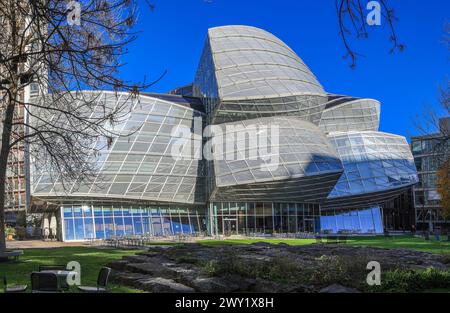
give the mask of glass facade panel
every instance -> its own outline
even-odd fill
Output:
[[[165,236],[175,234],[192,234],[205,233],[206,229],[206,216],[203,209],[170,207],[160,208],[124,207],[105,207],[97,206],[93,208],[90,206],[84,206],[81,217],[72,218],[72,207],[63,207],[64,241],[81,240],[85,240],[91,238],[101,239],[116,236],[126,236],[146,234],[157,236]],[[67,218],[64,216],[71,216]]]
[[[320,218],[320,226],[321,232],[328,233],[339,233],[343,232],[350,233],[371,233],[376,234],[383,233],[383,225],[380,208],[375,207],[366,209],[349,211],[348,212],[336,211],[327,211],[326,215],[322,215]]]

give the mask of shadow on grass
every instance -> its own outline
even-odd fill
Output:
[[[68,262],[73,261],[79,262],[81,266],[81,283],[84,285],[90,285],[95,286],[100,268],[113,261],[121,259],[123,256],[136,254],[138,250],[102,249],[87,247],[65,247],[61,248],[37,249],[25,249],[24,253],[19,262],[0,263],[0,276],[6,275],[9,284],[26,284],[30,286],[30,274],[34,271],[38,271],[40,265],[67,265]],[[138,292],[140,291],[121,286],[111,285],[111,292]],[[0,288],[1,293],[4,288]]]

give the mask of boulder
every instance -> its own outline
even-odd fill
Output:
[[[191,281],[190,285],[196,290],[200,292],[207,293],[215,292],[216,293],[227,293],[237,291],[239,290],[239,286],[230,282],[219,277],[199,277]]]
[[[174,280],[160,277],[154,278],[147,278],[138,280],[139,287],[140,289],[156,293],[191,293],[196,291],[192,288],[187,286],[180,283],[175,282]]]
[[[356,289],[347,287],[337,284],[333,284],[329,286],[320,290],[319,293],[360,293],[360,291]]]

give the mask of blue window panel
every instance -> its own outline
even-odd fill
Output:
[[[114,230],[113,219],[110,217],[105,217],[104,220],[105,234],[106,238],[111,238],[113,235],[114,237]]]
[[[371,212],[371,210],[362,210],[358,212],[362,227],[362,232],[366,232],[365,233],[369,232],[373,232],[375,229]]]
[[[95,209],[94,207],[94,216],[97,217],[102,217],[103,215],[103,210],[100,208],[96,207]]]
[[[337,215],[336,218],[337,229],[338,231],[342,229],[345,229],[344,222],[344,217],[341,215]]]
[[[147,217],[143,216],[142,221],[142,230],[144,234],[149,234],[153,231],[151,231],[150,219]]]
[[[133,235],[133,221],[131,217],[124,217],[124,226],[125,234],[128,235]]]
[[[83,214],[84,217],[87,218],[91,218],[92,216],[92,208],[90,206],[86,206],[82,208]]]
[[[116,236],[120,236],[125,235],[125,227],[122,216],[114,216],[114,220],[115,232]]]
[[[352,213],[351,211],[352,223],[352,229],[357,230],[362,232],[361,226],[359,218],[359,215],[357,211],[353,211]]]
[[[123,211],[123,216],[131,216],[131,210],[128,208],[123,208],[122,213]]]
[[[373,208],[372,211],[373,218],[375,226],[375,229],[377,233],[382,233],[384,232],[384,228],[381,214],[380,209],[381,208]]]
[[[136,217],[133,217],[134,226],[134,230],[135,234],[143,234],[143,230],[141,218],[140,216]]]
[[[157,236],[163,236],[165,233],[164,234],[163,223],[164,225],[163,220],[160,216],[159,214],[152,214],[152,219],[151,217],[152,225],[151,225],[153,232],[153,234]]]
[[[76,218],[78,217],[82,217],[82,211],[81,207],[77,207],[73,208],[74,217]]]
[[[321,216],[320,220],[321,226],[321,230],[325,230],[335,233],[337,232],[336,221],[336,216],[332,215],[330,216]]]
[[[85,235],[84,230],[83,219],[81,218],[76,218],[74,219],[75,233],[75,239],[78,240],[83,240],[86,238]]]
[[[97,239],[101,239],[105,238],[104,227],[103,218],[101,217],[96,217],[94,218],[95,222],[95,226],[96,236]]]
[[[64,222],[65,238],[64,238],[66,241],[75,240],[74,227],[73,223],[73,219],[66,219],[65,217]]]
[[[73,216],[72,208],[70,207],[64,207],[63,212],[64,218],[72,218]]]
[[[85,227],[85,237],[88,238],[95,238],[94,230],[94,226],[92,218],[86,218],[84,219]]]
[[[105,217],[109,217],[113,216],[112,211],[112,209],[108,208],[104,208],[103,211],[103,213]]]
[[[171,227],[172,232],[170,233],[174,234],[178,234],[183,233],[183,229],[182,224],[174,222],[172,222]]]

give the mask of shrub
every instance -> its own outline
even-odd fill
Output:
[[[382,276],[381,285],[377,286],[367,287],[368,291],[383,292],[415,292],[429,289],[440,288],[450,288],[450,271],[445,271],[432,268],[428,268],[422,271],[406,270],[399,270],[399,269],[387,272]]]

